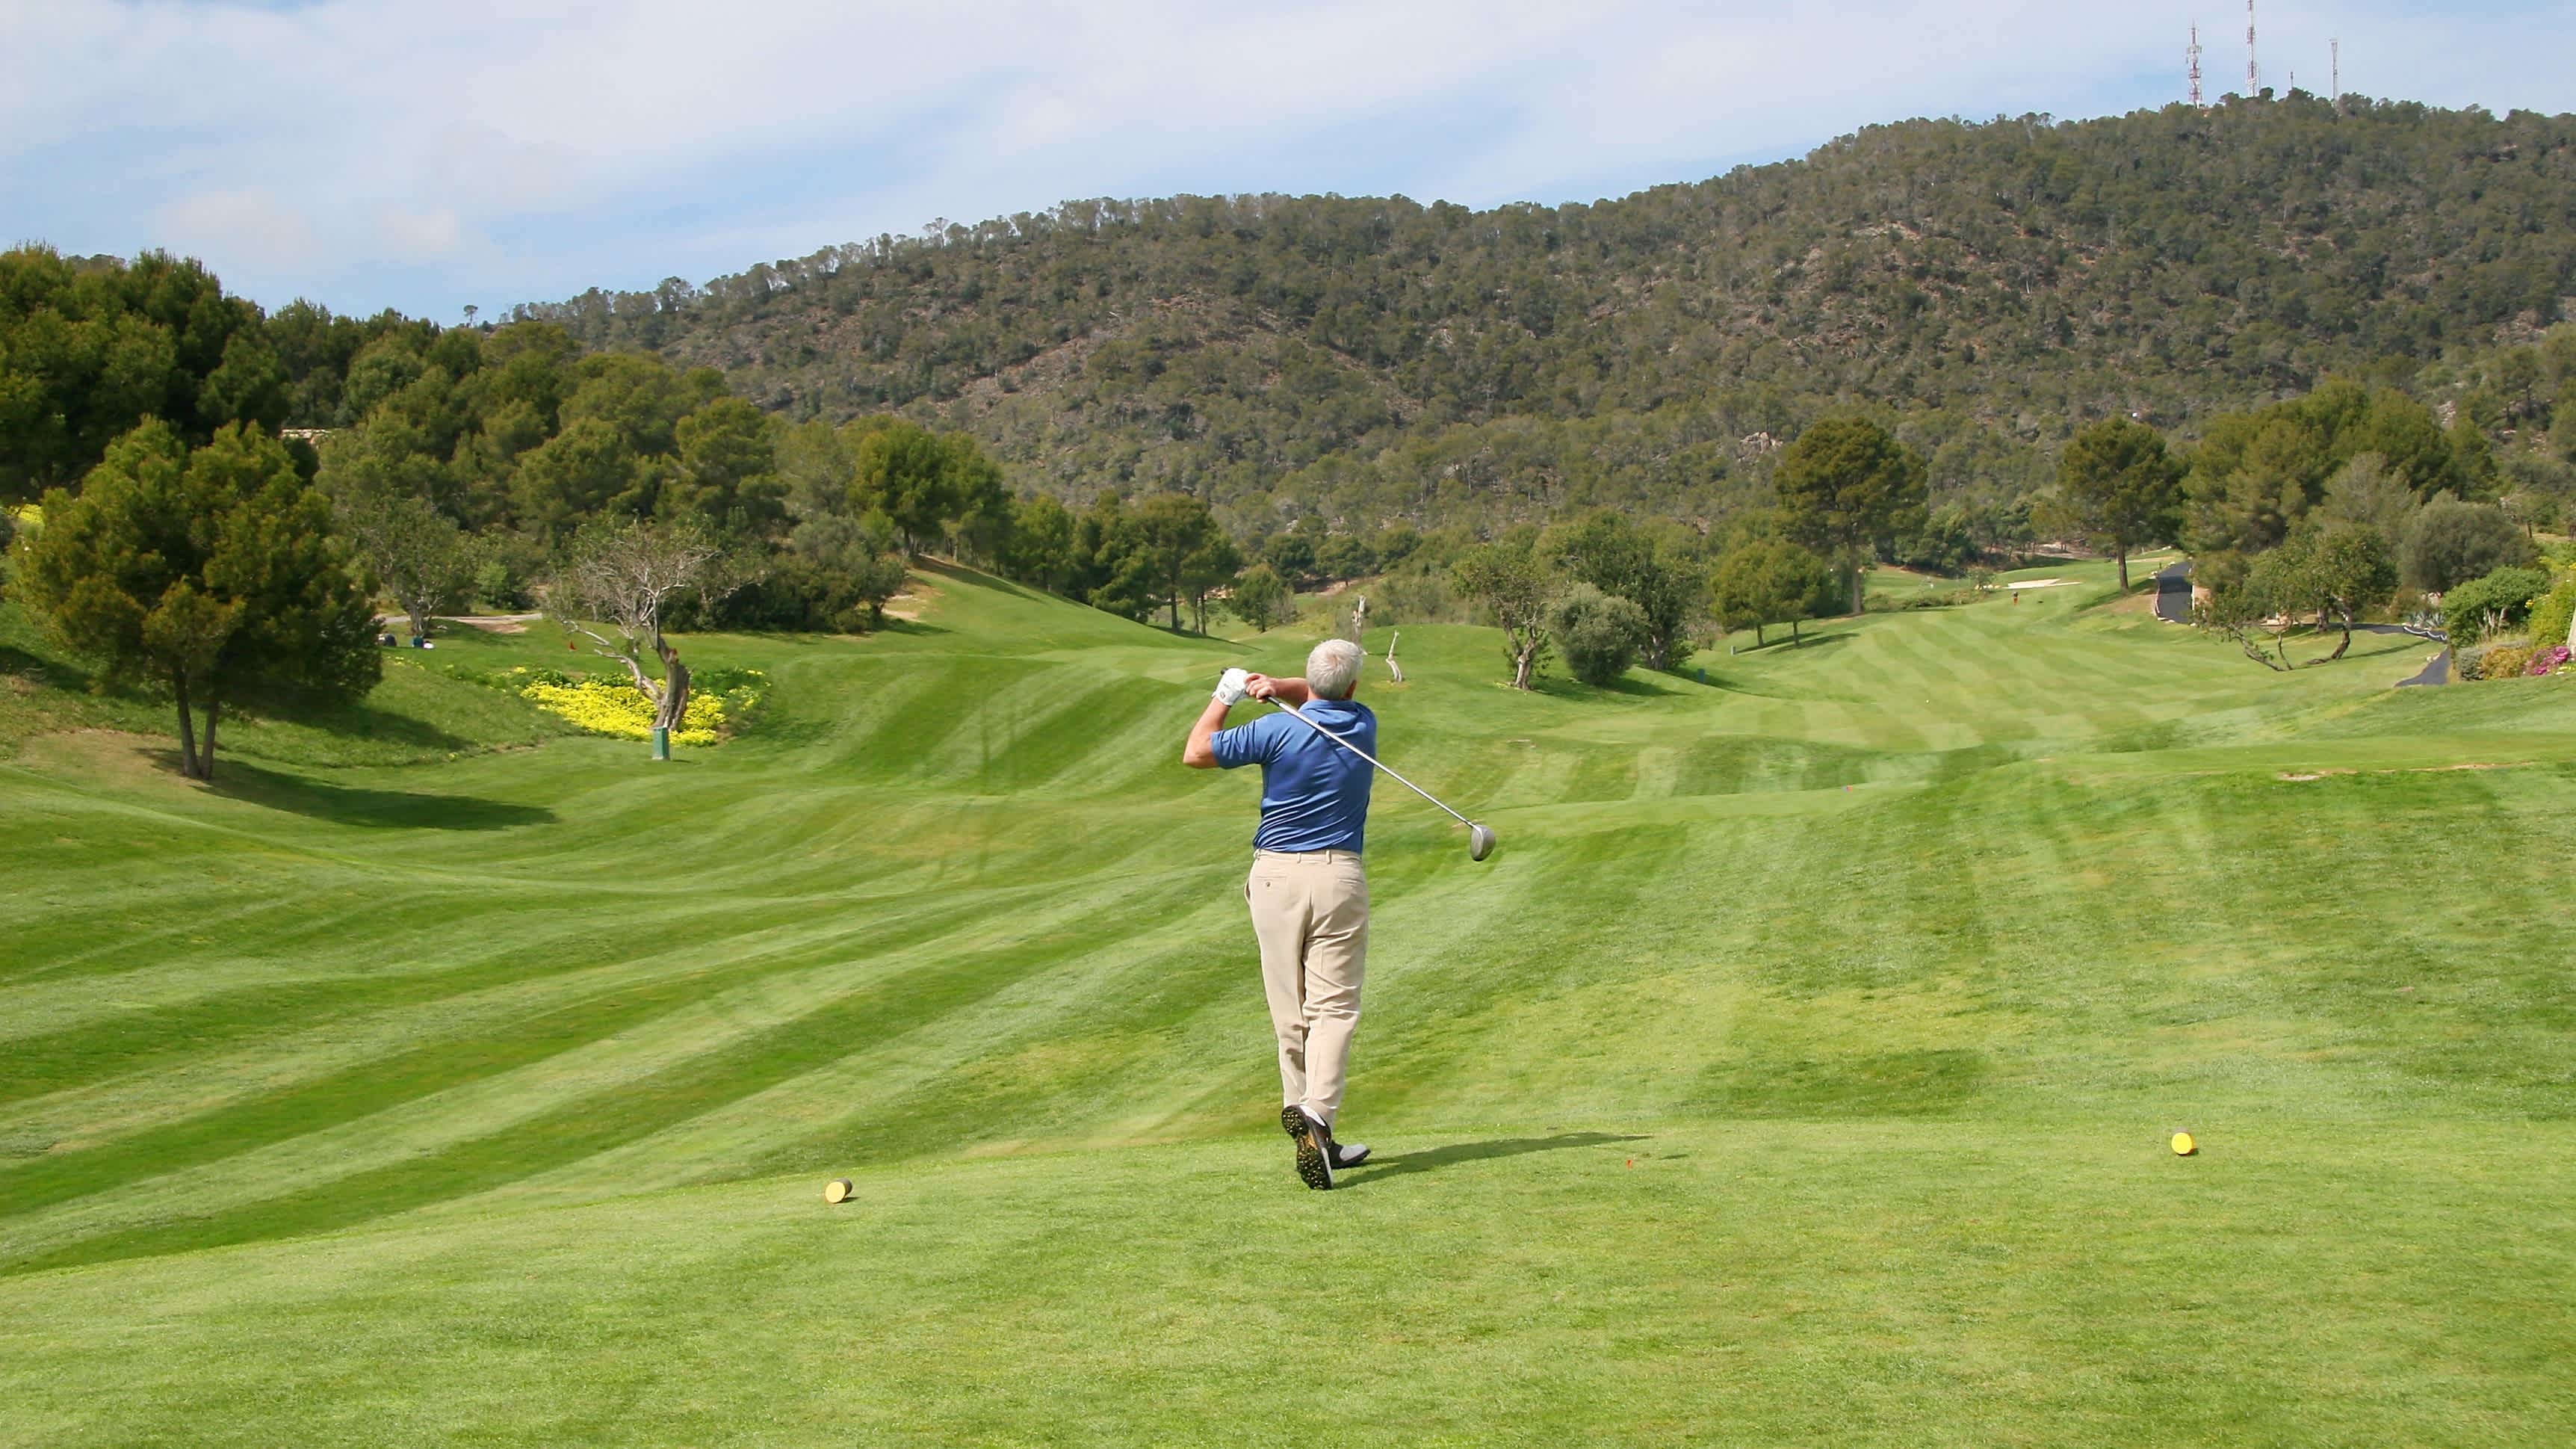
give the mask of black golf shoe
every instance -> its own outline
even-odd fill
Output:
[[[1336,1171],[1359,1166],[1369,1159],[1372,1149],[1364,1144],[1336,1142],[1334,1141],[1332,1162]],[[1305,1115],[1298,1106],[1283,1106],[1280,1116],[1283,1129],[1293,1140],[1299,1138],[1304,1131]]]
[[[1293,1105],[1283,1107],[1280,1118],[1283,1128],[1297,1145],[1296,1163],[1298,1175],[1311,1189],[1328,1190],[1334,1186],[1333,1173],[1365,1163],[1371,1150],[1363,1144],[1340,1144],[1333,1139],[1330,1127]]]

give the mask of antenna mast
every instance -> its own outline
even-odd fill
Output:
[[[2259,67],[2257,61],[2255,17],[2255,0],[2247,0],[2248,23],[2246,33],[2247,55],[2247,99],[2257,98],[2260,93]]]
[[[2330,39],[2331,81],[2332,94],[2329,99],[2339,101],[2341,93],[2340,78],[2340,39]]]
[[[2193,25],[2190,32],[2190,41],[2186,53],[2189,103],[2195,107],[2203,106],[2203,93],[2201,60],[2203,48],[2197,38],[2197,26]]]

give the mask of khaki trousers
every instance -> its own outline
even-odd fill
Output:
[[[1358,1017],[1366,949],[1368,905],[1366,877],[1360,856],[1348,850],[1296,853],[1257,851],[1245,889],[1260,953],[1265,991],[1277,1038],[1284,1100],[1331,1123],[1342,1100],[1350,1042]]]

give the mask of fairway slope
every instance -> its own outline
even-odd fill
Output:
[[[2555,679],[2398,691],[2402,650],[2281,675],[2124,607],[2080,564],[2077,585],[1953,609],[1870,615],[1602,688],[1505,689],[1492,630],[1406,625],[1402,687],[1369,666],[1387,760],[1500,833],[1494,859],[1469,862],[1462,827],[1390,784],[1370,820],[1373,951],[1346,1129],[1380,1155],[1327,1195],[1292,1177],[1240,887],[1258,779],[1180,768],[1181,735],[1222,667],[1294,672],[1310,639],[1181,637],[953,568],[933,572],[919,618],[862,639],[718,634],[683,640],[693,665],[762,669],[770,690],[742,736],[660,766],[462,677],[565,658],[546,635],[482,636],[408,669],[378,735],[457,747],[334,746],[327,728],[280,723],[208,790],[162,770],[146,718],[43,693],[0,738],[0,869],[16,905],[0,978],[0,1443],[1291,1443],[1368,1435],[1396,1443],[2539,1443],[2576,1436],[2566,1388],[2576,1035],[2562,912],[2576,836],[2576,697]],[[1283,1398],[1278,1359],[1292,1350],[1321,1387]]]

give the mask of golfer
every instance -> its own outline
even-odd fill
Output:
[[[1284,1100],[1280,1121],[1296,1144],[1296,1171],[1310,1189],[1329,1190],[1336,1170],[1357,1165],[1369,1156],[1366,1146],[1336,1143],[1332,1128],[1343,1096],[1348,1055],[1358,1016],[1367,938],[1368,900],[1362,853],[1373,772],[1369,764],[1281,711],[1234,728],[1222,729],[1230,709],[1248,697],[1279,700],[1370,754],[1376,753],[1376,722],[1370,710],[1352,700],[1364,655],[1356,643],[1334,638],[1315,647],[1303,678],[1276,678],[1229,669],[1188,737],[1182,759],[1190,768],[1233,768],[1258,763],[1264,769],[1261,814],[1246,891],[1276,1036]]]

